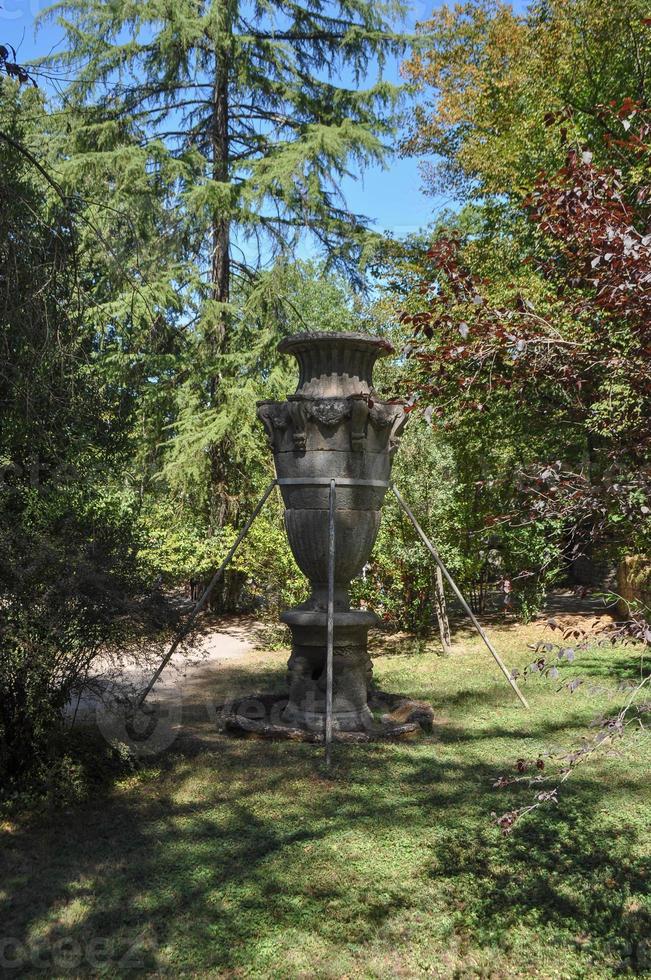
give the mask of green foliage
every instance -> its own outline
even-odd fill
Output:
[[[236,567],[247,576],[247,592],[257,604],[261,605],[265,615],[275,620],[279,613],[305,600],[309,593],[307,580],[296,564],[288,544],[283,522],[283,510],[280,501],[276,498],[256,524],[235,563]]]
[[[535,2],[520,16],[505,4],[474,0],[453,8],[444,7],[420,28],[422,37],[404,71],[414,84],[415,110],[406,150],[436,155],[436,166],[425,171],[431,190],[453,189],[462,205],[458,212],[442,216],[429,237],[388,244],[385,250],[383,315],[414,317],[411,352],[401,376],[403,388],[428,403],[439,437],[451,448],[462,488],[456,514],[459,539],[470,533],[477,556],[500,555],[494,575],[510,579],[514,597],[525,617],[538,605],[546,587],[561,579],[573,557],[595,547],[611,559],[621,552],[649,550],[644,481],[648,385],[643,336],[623,304],[606,312],[603,298],[610,287],[589,271],[613,258],[607,243],[609,213],[615,199],[625,201],[634,236],[647,230],[649,163],[644,106],[651,54],[651,31],[643,4],[630,0],[614,8],[594,0]],[[587,244],[573,265],[563,234],[553,237],[531,220],[524,197],[537,181],[539,190],[559,184],[551,208],[565,197],[569,229],[583,213]],[[594,184],[578,195],[579,171],[567,171],[567,149],[595,169]],[[436,250],[442,239],[458,243],[458,252],[446,268]],[[548,493],[541,475],[551,466],[568,475]],[[590,208],[601,207],[599,247],[590,230]],[[621,296],[644,296],[644,288],[627,283],[622,272]],[[456,572],[471,586],[482,573],[477,566],[468,576],[460,566]],[[616,178],[619,197],[608,200],[605,185]],[[648,260],[628,256],[631,270]]]
[[[138,557],[142,575],[149,579],[160,575],[168,586],[178,586],[194,579],[206,583],[223,560],[237,537],[238,529],[232,525],[227,525],[212,534],[197,516],[173,504],[169,498],[161,497],[151,501],[141,513],[139,521],[140,547]],[[303,600],[307,593],[306,580],[295,564],[287,539],[282,520],[282,505],[273,498],[258,518],[230,566],[231,572],[241,576],[243,587],[242,602],[247,608],[260,607],[265,616],[276,618],[280,611]]]
[[[458,302],[446,277],[423,257],[427,253],[420,238],[388,252],[388,281],[379,308],[385,316],[417,317],[434,300],[443,310],[440,322],[431,327],[431,335],[407,339],[405,322],[397,334],[410,352],[393,383],[417,398],[429,424],[419,423],[421,431],[413,452],[408,434],[396,459],[396,475],[404,484],[453,573],[479,609],[487,584],[510,583],[510,608],[528,617],[539,608],[547,589],[559,580],[566,567],[564,521],[543,515],[538,517],[522,504],[521,490],[526,475],[539,460],[581,461],[587,452],[588,436],[573,415],[577,399],[566,385],[539,375],[531,385],[523,375],[522,390],[491,383],[489,346],[485,357],[486,369],[483,373],[457,359],[456,351],[464,351],[468,329],[486,306],[500,311],[525,298],[564,337],[574,337],[577,326],[536,269],[522,262],[530,242],[517,215],[509,223],[508,233],[495,234],[489,211],[473,207],[446,218],[448,230],[462,242],[460,259],[473,273],[482,290],[482,308],[478,308],[470,296]],[[429,517],[430,499],[439,495],[447,499],[447,516]],[[424,596],[431,588],[425,578],[419,588]],[[434,242],[445,232],[438,226],[431,237]],[[442,473],[433,455],[446,461]],[[519,354],[513,346],[514,365]]]
[[[76,229],[69,210],[47,198],[50,187],[33,166],[22,146],[34,141],[44,120],[38,94],[3,87],[0,128],[12,141],[0,141],[0,345],[2,368],[0,446],[0,654],[0,773],[5,789],[14,781],[35,780],[55,767],[66,704],[86,677],[104,645],[121,634],[129,600],[141,586],[134,564],[134,496],[113,478],[126,444],[113,389],[99,382],[94,370],[95,344],[83,314],[83,295],[79,288]]]
[[[439,432],[421,416],[416,416],[408,427],[395,462],[393,478],[426,532],[438,549],[450,572],[477,610],[483,611],[487,589],[498,590],[505,581],[510,582],[509,609],[528,619],[539,609],[547,590],[558,577],[559,531],[547,521],[531,522],[515,529],[505,522],[496,526],[494,516],[512,504],[513,485],[511,477],[515,463],[513,442],[505,434],[501,442],[490,428],[468,426],[462,431]],[[392,495],[388,495],[383,510],[381,527],[370,565],[363,579],[354,582],[354,595],[382,615],[387,623],[409,630],[428,631],[434,620],[434,564]]]
[[[116,780],[136,771],[139,763],[124,743],[107,741],[99,732],[86,729],[68,729],[54,733],[51,727],[47,734],[52,741],[48,755],[38,759],[21,778],[11,778],[4,781],[0,798],[0,816],[10,819],[22,814],[35,812],[53,814],[86,803],[91,796],[105,792]]]
[[[215,566],[219,564],[227,552],[231,537],[230,528],[211,537],[207,536],[205,526],[188,511],[180,511],[168,497],[151,498],[141,512],[139,519],[140,543],[138,558],[144,574],[148,577],[161,576],[164,583],[174,585],[187,582],[189,578],[207,576]]]
[[[570,139],[594,146],[597,159],[603,162],[602,137],[607,128],[595,110],[599,104],[620,103],[627,97],[647,99],[651,46],[651,32],[645,0],[623,0],[614,5],[597,0],[533,0],[523,14],[517,14],[509,4],[487,0],[470,0],[454,7],[444,6],[421,26],[422,39],[404,69],[418,93],[406,150],[437,156],[438,162],[426,172],[432,189],[453,189],[460,198],[481,201],[488,195],[518,199],[529,191],[540,171],[555,172],[563,163],[563,150],[547,121],[550,114],[568,111],[565,125]]]

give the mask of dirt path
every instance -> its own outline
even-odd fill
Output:
[[[175,654],[146,701],[153,714],[138,712],[130,721],[124,706],[125,699],[133,704],[139,692],[143,690],[164,656],[166,646],[161,646],[155,658],[147,663],[126,659],[118,666],[107,663],[78,702],[69,705],[69,716],[72,724],[98,727],[107,740],[125,743],[138,755],[150,755],[169,747],[181,733],[204,740],[216,737],[220,707],[230,699],[264,684],[270,667],[276,672],[288,658],[286,650],[270,653],[260,650],[261,624],[250,616],[209,619],[187,648]]]

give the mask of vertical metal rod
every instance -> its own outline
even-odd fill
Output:
[[[270,484],[223,561],[213,576],[209,584],[193,609],[187,621],[178,632],[162,662],[138,701],[138,707],[142,706],[181,642],[188,634],[196,617],[205,607],[215,587],[257,518],[278,481],[274,480]]]
[[[393,483],[391,488],[401,507],[411,521],[418,535],[438,565],[479,635],[485,644],[520,701],[525,708],[529,709],[529,704],[521,692],[510,672],[493,646],[447,569],[434,546],[424,533],[413,513]]]
[[[330,768],[333,725],[333,684],[334,662],[334,596],[336,532],[335,522],[336,512],[336,480],[332,479],[330,483],[329,500],[328,545],[328,594],[327,617],[326,704],[325,729],[325,756],[326,766]]]

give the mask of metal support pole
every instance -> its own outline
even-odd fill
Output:
[[[336,480],[331,478],[329,496],[328,551],[328,590],[327,623],[326,697],[325,736],[325,756],[326,766],[330,768],[333,725],[333,684],[334,662],[334,597],[336,530],[335,524],[336,510]]]
[[[411,521],[419,537],[434,559],[439,566],[443,574],[481,638],[485,644],[520,701],[525,708],[529,708],[528,702],[522,694],[510,672],[493,646],[444,564],[437,550],[425,534],[411,510],[393,483],[391,488],[401,507]]]
[[[138,701],[138,707],[142,706],[165,669],[179,645],[188,634],[197,616],[205,607],[215,587],[257,518],[276,485],[278,481],[274,480],[270,484],[237,538],[224,560],[215,573],[206,589],[194,607],[187,621],[177,634],[162,662]]]

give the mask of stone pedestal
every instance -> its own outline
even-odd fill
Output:
[[[300,376],[298,391],[285,402],[262,402],[257,409],[275,458],[277,476],[285,504],[285,524],[290,544],[297,563],[311,583],[311,594],[304,604],[282,615],[292,632],[293,647],[289,665],[290,696],[283,720],[322,731],[325,710],[326,625],[327,598],[329,481],[337,479],[335,526],[336,531],[333,726],[342,731],[364,730],[372,722],[366,694],[373,667],[367,653],[367,633],[378,620],[372,612],[349,609],[349,585],[367,563],[379,530],[381,506],[388,488],[393,457],[407,418],[402,401],[379,401],[372,387],[372,370],[376,359],[393,351],[388,342],[359,334],[316,333],[299,335],[280,342],[279,351],[294,354],[299,362]]]
[[[372,676],[372,665],[367,648],[368,630],[379,622],[375,614],[360,609],[334,613],[334,632],[333,726],[342,731],[359,731],[371,728],[372,717],[367,701],[368,685]],[[326,661],[326,636],[327,618],[324,612],[311,612],[297,609],[285,613],[281,618],[290,628],[292,635],[292,654],[288,663],[289,679],[289,702],[283,714],[283,720],[315,731],[322,731],[325,723]]]

